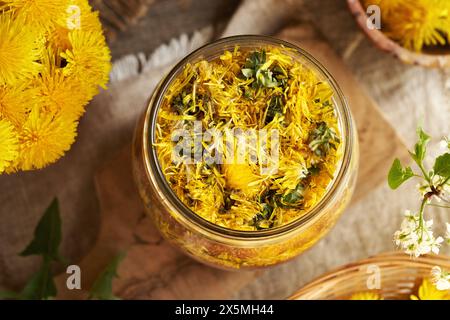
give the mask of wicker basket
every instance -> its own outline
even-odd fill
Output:
[[[373,29],[369,29],[367,26],[367,18],[368,18],[363,6],[359,0],[347,0],[348,5],[358,24],[370,40],[380,49],[393,55],[405,63],[419,65],[427,67],[444,68],[450,67],[450,48],[440,48],[425,50],[425,52],[418,53],[404,48],[396,42],[387,37],[384,33],[379,30]]]
[[[371,291],[381,295],[384,299],[393,300],[400,300],[409,299],[411,294],[416,294],[419,286],[422,282],[423,278],[429,278],[431,270],[434,266],[439,266],[444,269],[450,269],[450,258],[442,255],[426,255],[416,259],[411,259],[410,256],[399,252],[392,252],[379,255],[354,263],[346,265],[334,271],[328,273],[308,284],[288,299],[293,300],[321,300],[348,299],[353,293]],[[368,270],[375,265],[380,269],[381,288],[377,290],[368,290],[367,285],[367,280],[372,273]]]

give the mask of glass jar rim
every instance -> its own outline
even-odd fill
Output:
[[[321,63],[305,50],[289,42],[269,36],[257,35],[239,35],[219,39],[204,45],[189,54],[174,66],[157,87],[148,105],[144,120],[143,141],[145,167],[149,175],[155,172],[153,176],[159,188],[163,191],[167,201],[188,221],[195,224],[199,228],[217,235],[237,239],[257,239],[283,235],[305,225],[319,214],[327,203],[337,192],[341,181],[346,175],[350,167],[352,149],[354,144],[354,130],[351,113],[346,99],[336,81],[330,73]],[[315,68],[324,76],[332,88],[335,95],[334,99],[338,100],[335,107],[338,119],[342,124],[340,129],[344,144],[343,153],[337,173],[329,184],[326,191],[317,204],[300,217],[286,224],[268,229],[251,231],[237,230],[223,227],[207,220],[197,214],[181,201],[169,185],[161,169],[156,150],[153,146],[154,142],[158,111],[162,103],[166,93],[173,81],[183,69],[186,64],[197,58],[201,57],[201,53],[209,49],[216,49],[223,53],[225,45],[244,45],[250,42],[259,42],[263,45],[269,45],[290,48],[303,57]]]

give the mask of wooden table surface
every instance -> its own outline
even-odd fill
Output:
[[[431,70],[403,65],[393,58],[378,51],[361,34],[346,7],[345,1],[322,0],[318,1],[303,1],[304,5],[287,19],[280,21],[280,25],[304,21],[317,28],[339,58],[343,60],[358,83],[382,110],[383,115],[403,141],[410,147],[415,141],[415,127],[421,121],[436,143],[443,135],[449,133],[450,113],[450,72],[443,70]],[[98,110],[90,110],[81,122],[79,138],[69,154],[56,164],[41,172],[22,173],[16,177],[7,176],[0,179],[2,186],[23,186],[39,180],[43,183],[26,192],[44,200],[39,207],[30,212],[30,204],[23,190],[15,192],[15,199],[0,197],[4,201],[11,201],[15,210],[0,210],[2,221],[11,221],[2,226],[0,237],[3,249],[0,253],[0,285],[6,285],[10,288],[20,288],[27,278],[37,267],[37,260],[33,258],[21,258],[16,255],[27,243],[37,220],[50,199],[59,193],[67,211],[71,205],[70,200],[79,209],[65,216],[64,225],[63,255],[75,263],[87,253],[95,239],[101,221],[97,214],[92,216],[91,212],[99,209],[97,202],[81,202],[82,198],[95,193],[93,183],[84,184],[80,193],[79,185],[66,185],[64,180],[79,178],[77,173],[65,170],[61,177],[61,171],[77,161],[80,168],[90,168],[82,173],[89,182],[98,163],[93,163],[101,149],[104,157],[111,157],[113,146],[124,145],[131,135],[131,129],[120,138],[101,132],[101,125],[97,129],[101,134],[102,144],[109,147],[102,149],[92,146],[91,152],[75,159],[80,150],[80,143],[90,139],[87,127],[97,123],[95,116]],[[352,205],[329,235],[313,248],[291,263],[272,268],[239,290],[231,285],[225,290],[234,291],[231,297],[240,299],[251,298],[255,299],[282,298],[288,296],[303,284],[334,267],[384,251],[393,250],[392,235],[399,225],[402,211],[407,208],[414,209],[417,198],[413,183],[405,185],[403,192],[392,192],[383,184],[372,190],[365,199]],[[158,46],[183,33],[188,33],[213,24],[218,35],[240,1],[236,0],[131,0],[152,2],[145,17],[116,36],[111,45],[114,58],[119,58],[125,54],[141,52],[149,54]],[[250,13],[261,25],[238,24],[233,27],[248,33],[265,33],[266,12],[257,10]],[[441,210],[432,210],[435,226],[449,220],[448,216]],[[295,2],[300,0],[251,0],[260,3],[259,9],[265,8],[265,3],[275,3],[278,7],[285,2]],[[384,169],[375,165],[372,170],[380,174],[377,181],[382,182]],[[387,161],[398,155],[392,149]],[[433,144],[430,149],[434,155],[438,150]],[[58,185],[50,182],[56,178],[62,181]],[[106,111],[105,117],[114,116]],[[377,153],[375,147],[370,152]]]

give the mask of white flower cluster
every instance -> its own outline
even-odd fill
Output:
[[[401,225],[400,230],[396,231],[394,235],[395,244],[403,249],[408,254],[418,257],[423,254],[432,253],[438,254],[441,244],[445,240],[441,237],[434,238],[432,229],[433,221],[434,220],[422,221],[419,214],[412,214],[409,210],[405,210],[405,217]]]
[[[450,290],[450,274],[439,267],[435,266],[434,268],[433,266],[431,273],[432,275],[432,279],[438,290]]]

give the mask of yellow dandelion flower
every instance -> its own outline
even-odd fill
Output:
[[[63,18],[61,12],[64,12],[68,6],[70,2],[69,0],[2,0],[0,3],[0,10],[10,10],[14,12],[18,15],[23,16],[27,25],[31,25],[36,28],[48,30],[53,29],[56,22]]]
[[[13,125],[8,121],[4,119],[0,119],[0,174],[17,158],[18,154],[18,142],[17,133],[16,133]]]
[[[99,14],[97,11],[93,11],[87,0],[73,0],[73,5],[80,8],[80,12],[79,29],[86,32],[102,33],[103,31],[102,26],[99,19]],[[77,11],[73,9],[72,16],[75,21],[74,25],[77,26],[78,24],[76,20],[77,15]],[[70,24],[71,19],[70,15],[68,18],[69,24]]]
[[[97,84],[105,89],[109,78],[109,74],[111,67],[111,58],[109,49],[106,45],[103,34],[96,32],[85,32],[81,30],[74,30],[69,33],[69,39],[71,44],[71,48],[60,55],[67,61],[67,65],[63,70],[64,75],[74,78],[87,85],[87,89],[90,89],[91,95],[95,95],[98,91]]]
[[[247,164],[225,164],[223,167],[227,186],[234,189],[240,190],[246,194],[251,195],[256,193],[259,189],[259,185],[255,185],[255,182],[258,181],[259,177],[253,173],[251,166]]]
[[[40,69],[40,65],[37,61],[39,60],[41,52],[41,42],[32,28],[25,24],[22,19],[14,18],[11,13],[2,13],[0,17],[0,84],[6,84],[13,85],[22,80],[31,78],[37,74]]]
[[[30,113],[28,118],[21,130],[19,136],[20,147],[19,150],[19,158],[17,164],[17,169],[27,170],[38,169],[42,168],[54,162],[64,155],[65,152],[68,151],[75,139],[77,123],[74,121],[68,121],[61,117],[54,117],[53,115],[39,112],[37,109],[33,109]]]
[[[69,35],[70,30],[63,26],[57,25],[53,31],[49,34],[48,39],[49,47],[55,51],[59,50],[63,51],[67,50],[71,48],[71,46],[68,35]]]
[[[228,224],[235,224],[237,225],[245,223],[247,224],[252,221],[256,213],[263,211],[263,205],[254,201],[247,200],[245,195],[241,193],[233,193],[229,196],[233,201],[233,205],[231,206],[230,211],[231,215],[227,215],[224,217],[219,217],[227,220]],[[269,228],[270,220],[263,220],[258,223],[259,228]],[[251,229],[250,226],[246,227]]]
[[[30,101],[35,101],[35,95],[36,91],[32,88],[28,88],[24,85],[16,86],[10,86],[0,85],[0,119],[2,118],[6,119],[10,122],[16,127],[20,127],[25,121],[27,112],[31,109]]]
[[[69,119],[77,120],[85,111],[84,107],[88,103],[89,98],[79,82],[74,79],[71,79],[64,76],[61,70],[57,69],[53,74],[44,74],[36,79],[36,85],[38,89],[38,97],[42,98],[42,109],[41,109],[54,115],[58,114]]]
[[[102,27],[97,12],[93,12],[87,0],[0,0],[0,120],[3,121],[0,134],[4,144],[0,146],[0,168],[0,173],[43,168],[59,159],[69,149],[75,138],[78,120],[83,113],[86,105],[98,91],[98,86],[106,87],[110,68],[110,53],[103,35]],[[12,157],[6,151],[6,143],[11,144],[6,138],[10,125],[14,129],[17,144],[16,157]]]
[[[72,0],[62,14],[63,18],[59,20],[53,31],[49,36],[49,43],[52,48],[57,49],[61,49],[65,51],[72,48],[69,36],[70,31],[75,30],[81,30],[85,32],[99,33],[103,32],[101,23],[100,22],[98,12],[93,11],[87,0]]]
[[[360,292],[353,294],[350,298],[350,300],[383,300],[383,299],[379,294],[372,292]]]
[[[397,10],[395,17],[386,22],[389,30],[386,34],[393,39],[400,42],[405,48],[417,51],[420,51],[424,46],[445,45],[446,41],[443,32],[446,28],[448,16],[439,6],[439,1],[427,0],[428,1],[435,2],[435,6],[422,0],[418,0],[412,4],[405,5]]]
[[[35,79],[34,84],[37,90],[37,97],[40,98],[40,110],[56,115],[60,115],[69,120],[78,120],[80,116],[84,113],[84,107],[89,101],[89,97],[82,85],[78,80],[64,76],[62,69],[58,67],[60,58],[50,50],[49,50],[44,61],[45,68],[39,77]]]
[[[374,5],[378,5],[381,9],[383,28],[387,35],[394,40],[399,42],[403,46],[408,49],[419,51],[425,46],[446,45],[450,40],[450,2],[447,0],[364,0],[365,6]]]
[[[415,0],[365,0],[364,3],[366,7],[370,6],[371,5],[376,5],[380,7],[382,16],[385,17],[389,16],[392,13],[396,11],[399,6],[405,5],[405,3],[410,2]]]
[[[424,279],[418,291],[418,296],[414,295],[411,295],[410,298],[412,300],[450,300],[450,296],[449,291],[444,291],[438,290],[434,284],[430,281],[428,279]]]

